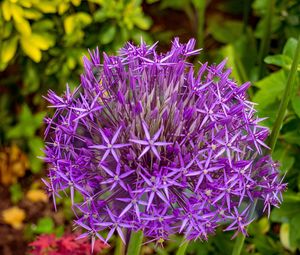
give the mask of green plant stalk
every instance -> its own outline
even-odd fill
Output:
[[[299,62],[300,56],[300,36],[299,36],[295,55],[294,56],[292,65],[291,69],[289,73],[288,79],[281,102],[277,115],[269,140],[269,147],[271,148],[271,152],[274,152],[279,133],[283,123],[285,113],[287,109],[288,104],[290,100],[293,89],[294,82],[297,72],[297,67]],[[233,250],[232,255],[240,255],[245,239],[245,237],[241,234],[240,233],[236,240]],[[250,218],[252,218],[254,214],[257,201],[255,200],[254,204],[250,213]]]
[[[176,253],[176,255],[184,255],[189,243],[186,239],[184,242],[185,243],[182,243]]]
[[[233,248],[232,255],[238,255],[240,254],[244,244],[245,238],[245,236],[243,234],[239,233],[236,240]]]
[[[196,9],[197,15],[197,47],[199,48],[203,48],[204,46],[204,39],[205,33],[204,35],[205,21],[205,14],[206,4],[206,0],[194,0],[193,3]]]
[[[142,246],[143,236],[143,232],[141,231],[137,231],[139,232],[131,232],[130,239],[128,246],[127,255],[139,255]]]
[[[294,82],[297,74],[297,68],[300,58],[300,37],[299,35],[295,54],[293,60],[292,66],[288,76],[288,80],[284,92],[279,108],[275,122],[271,133],[270,138],[269,145],[272,151],[273,152],[275,148],[279,133],[282,126],[285,114],[292,94]]]
[[[244,0],[243,18],[243,32],[246,33],[248,25],[249,17],[251,9],[251,0]]]
[[[125,253],[125,247],[121,238],[118,236],[116,241],[116,245],[114,253],[114,255],[124,255]]]
[[[268,53],[270,47],[271,37],[272,17],[274,13],[275,0],[268,0],[268,3],[266,17],[266,22],[265,24],[263,37],[262,37],[260,46],[259,50],[258,59],[258,72],[259,70],[258,76],[259,80],[264,74],[265,68],[264,59],[265,57]]]

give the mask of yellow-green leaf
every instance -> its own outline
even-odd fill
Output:
[[[22,48],[25,54],[30,57],[33,61],[38,62],[36,63],[40,62],[42,55],[42,54],[39,48],[35,46],[35,45],[31,43],[30,38],[26,37],[22,37],[20,41],[21,43]]]
[[[43,16],[42,13],[34,9],[24,9],[23,12],[23,16],[28,19],[36,20],[39,19]]]
[[[22,22],[24,18],[23,17],[23,9],[19,6],[16,4],[11,4],[11,9],[12,15],[15,21],[18,22]]]
[[[46,191],[44,191],[40,189],[32,189],[28,191],[26,195],[26,198],[32,202],[46,202],[48,201],[48,197],[45,192]]]
[[[74,31],[75,27],[75,24],[73,16],[69,16],[65,18],[64,22],[64,26],[66,34],[70,34]]]
[[[65,18],[64,23],[64,29],[65,27],[66,34],[71,34],[78,26],[78,28],[82,28],[86,26],[92,22],[92,18],[89,14],[82,12],[78,12],[78,13],[71,15]]]
[[[289,234],[290,230],[290,225],[288,223],[284,223],[281,225],[280,232],[280,240],[283,246],[287,249],[293,252],[296,250],[296,247],[293,247],[290,243],[290,238]]]
[[[11,225],[13,228],[18,229],[22,228],[24,219],[25,219],[26,215],[25,211],[16,206],[3,210],[2,215],[3,221],[7,224]]]
[[[75,6],[79,6],[81,2],[81,0],[71,0],[72,4]]]
[[[29,41],[33,43],[36,47],[42,50],[46,50],[49,49],[50,46],[52,46],[52,42],[42,35],[40,34],[32,34],[29,39]]]
[[[17,48],[17,44],[18,40],[17,37],[14,37],[10,39],[3,42],[1,53],[1,61],[5,63],[8,63],[14,56]]]
[[[63,2],[59,4],[58,7],[58,12],[60,15],[66,12],[69,8],[69,3],[65,2]]]
[[[33,7],[32,6],[32,2],[34,1],[30,0],[24,0],[17,2],[24,7],[29,8]]]
[[[9,1],[4,1],[2,4],[2,12],[4,19],[4,20],[9,21],[11,18],[12,14],[11,9],[11,5]]]
[[[46,1],[42,0],[44,1],[39,1],[35,6],[36,8],[40,10],[44,13],[55,13],[56,11],[56,1]]]
[[[19,20],[21,21],[16,21],[15,19],[15,26],[19,33],[25,36],[29,36],[31,33],[31,29],[30,24],[27,20],[23,19]]]

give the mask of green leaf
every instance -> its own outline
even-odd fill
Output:
[[[255,95],[253,98],[254,102],[258,103],[257,109],[263,109],[269,105],[276,101],[276,99],[281,98],[283,90],[284,90],[286,82],[287,82],[287,78],[283,70],[282,70],[275,72],[261,80],[253,84],[260,89]]]
[[[40,83],[40,75],[37,70],[36,65],[32,64],[32,62],[28,61],[25,67],[24,78],[24,89],[22,90],[22,94],[27,95],[38,90]]]
[[[2,45],[1,52],[1,61],[5,63],[8,63],[14,56],[17,48],[18,38],[15,36],[9,39],[4,41]]]
[[[186,239],[185,242],[184,242],[179,246],[177,251],[176,254],[177,255],[185,255],[185,253],[189,243]]]
[[[138,28],[139,28],[143,30],[147,30],[151,27],[152,23],[151,17],[150,19],[149,17],[142,15],[136,15],[132,18],[134,23]]]
[[[285,45],[283,50],[283,54],[291,58],[292,60],[296,52],[297,43],[298,41],[294,38],[289,38]]]
[[[228,58],[226,65],[231,68],[232,68],[232,72],[231,74],[236,81],[241,84],[241,83],[245,82],[245,74],[241,61],[239,54],[236,50],[233,44],[229,44],[221,48],[220,53],[222,56]]]
[[[40,12],[36,10],[31,8],[32,9],[25,9],[24,7],[23,12],[23,16],[27,19],[37,20],[41,18],[42,16],[43,18],[43,14]]]
[[[300,147],[300,131],[298,128],[297,130],[289,131],[282,135],[282,139],[283,137],[285,141],[291,144],[299,145]],[[291,158],[285,158],[287,159],[283,159],[279,161],[282,162],[283,167],[286,163],[289,164],[290,164]],[[296,159],[293,159],[293,163],[295,160]]]
[[[61,225],[56,228],[55,229],[55,235],[58,237],[62,237],[64,233],[65,227],[64,229],[64,225]]]
[[[35,134],[35,132],[42,124],[43,119],[45,115],[45,112],[40,112],[34,115],[32,113],[28,105],[24,104],[20,113],[17,125],[16,125],[7,131],[6,136],[8,139],[25,138],[33,138]]]
[[[281,163],[280,168],[282,172],[286,172],[290,170],[293,165],[295,161],[295,158],[289,154],[289,150],[286,148],[282,148],[284,149],[276,149],[273,154],[273,159],[278,161]]]
[[[106,20],[107,18],[107,13],[104,9],[100,9],[98,10],[94,13],[93,18],[96,22],[102,22]]]
[[[264,29],[266,25],[265,24],[267,21],[266,17],[265,17],[261,19],[260,20],[257,25],[254,33],[257,38],[262,38],[264,36],[265,30],[266,29]],[[271,22],[271,32],[275,32],[280,26],[281,22],[281,20],[280,16],[273,16]]]
[[[22,20],[15,21],[15,27],[18,31],[21,34],[25,36],[30,36],[31,32],[31,29],[29,21],[24,19],[20,19]]]
[[[36,228],[34,230],[35,233],[40,234],[49,234],[54,232],[54,221],[49,217],[45,217],[38,220]]]
[[[280,230],[280,240],[283,246],[287,249],[293,252],[296,250],[296,247],[291,245],[290,240],[290,224],[286,223],[285,223],[281,225]]]
[[[278,222],[283,223],[288,222],[295,216],[300,214],[300,202],[295,202],[285,201],[283,198],[283,203],[281,204],[280,209],[278,208],[274,208],[271,213],[271,215],[270,217],[273,222]]]
[[[42,20],[36,21],[32,26],[32,30],[37,32],[37,31],[41,32],[45,32],[46,30],[50,30],[54,28],[55,26],[54,22],[52,20],[48,19],[44,19]]]
[[[66,34],[71,34],[75,31],[74,30],[78,28],[81,29],[88,25],[92,22],[92,17],[88,14],[83,12],[80,12],[73,14],[65,18],[64,22],[64,26]]]
[[[128,246],[127,255],[139,255],[140,253],[141,248],[143,239],[143,232],[141,231],[137,231],[139,232],[131,232],[130,240]]]
[[[104,26],[102,30],[101,28],[99,39],[101,44],[107,44],[113,41],[114,38],[116,34],[116,26],[112,25],[107,25],[109,26]]]
[[[184,6],[187,6],[189,4],[190,0],[164,0],[166,1],[161,1],[160,8],[163,9],[170,8],[180,10],[184,9]]]
[[[33,61],[38,62],[36,63],[40,62],[41,58],[42,58],[42,54],[39,48],[34,45],[35,44],[30,43],[30,41],[29,37],[21,37],[21,45],[23,50],[26,55],[30,57]]]
[[[216,40],[223,43],[232,43],[239,39],[242,34],[243,30],[243,23],[239,21],[234,21],[230,20],[225,22],[222,20],[216,21],[216,19],[215,19],[210,18],[208,26],[210,27],[208,29]]]
[[[300,223],[300,214],[293,217],[290,222],[289,236],[290,242],[291,247],[300,247],[300,227],[299,229]]]
[[[253,240],[253,244],[257,250],[259,252],[256,254],[261,254],[268,255],[272,254],[273,255],[278,254],[282,254],[274,242],[271,238],[265,235],[261,235],[257,234]],[[274,253],[274,249],[276,251],[278,251],[278,253]],[[246,252],[245,254],[247,254]]]
[[[38,48],[42,50],[47,50],[54,45],[55,42],[53,37],[49,36],[46,34],[40,34],[32,33],[32,35],[30,37],[30,41]]]
[[[17,203],[22,199],[23,195],[22,189],[20,184],[18,183],[14,183],[16,184],[11,185],[9,188],[11,199],[11,201],[15,204]]]
[[[44,13],[55,13],[56,11],[56,5],[57,5],[56,1],[39,1],[37,5],[36,4],[36,8],[40,10]]]
[[[291,100],[293,108],[298,117],[300,118],[300,96],[296,95],[298,96],[296,96]]]
[[[267,56],[264,60],[264,62],[268,64],[270,64],[282,67],[290,67],[290,66],[292,62],[292,58],[286,55],[278,54],[279,55]]]
[[[42,150],[44,146],[43,140],[39,137],[35,136],[36,137],[32,137],[28,142],[29,147],[30,151],[29,157],[30,163],[30,168],[33,173],[36,173],[40,171],[42,167],[43,163],[41,159],[38,158],[38,156],[43,156],[44,154],[42,151]]]

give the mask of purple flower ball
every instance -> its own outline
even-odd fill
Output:
[[[235,230],[234,236],[239,232],[246,234],[246,227],[253,219],[250,212],[255,201],[260,200],[264,203],[264,209],[270,214],[270,207],[280,205],[282,198],[282,192],[286,187],[279,176],[278,165],[265,153],[268,147],[264,142],[268,135],[268,129],[259,124],[263,119],[258,118],[253,103],[247,99],[246,91],[250,85],[248,82],[239,86],[229,76],[232,70],[224,68],[226,60],[217,65],[202,63],[197,67],[187,61],[187,57],[199,54],[199,50],[194,50],[195,40],[182,45],[177,38],[172,43],[171,50],[165,54],[156,52],[156,44],[148,47],[142,40],[140,47],[127,42],[117,56],[107,56],[104,52],[101,63],[98,49],[90,53],[90,60],[84,56],[84,72],[81,76],[81,84],[72,92],[68,85],[63,96],[59,96],[50,90],[46,98],[55,110],[52,117],[46,118],[47,127],[45,131],[45,160],[49,165],[48,182],[44,181],[53,199],[61,194],[70,195],[77,225],[87,230],[85,234],[108,241],[115,231],[126,242],[125,229],[127,234],[133,231],[141,230],[150,241],[162,242],[172,234],[181,233],[189,240],[201,239],[205,240],[221,225],[226,224],[225,230]],[[81,195],[82,202],[74,203],[74,192]],[[100,235],[103,230],[109,231],[105,239]]]

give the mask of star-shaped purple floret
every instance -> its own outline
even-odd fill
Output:
[[[151,137],[146,123],[143,120],[142,124],[145,135],[145,139],[143,140],[134,139],[130,139],[131,142],[145,146],[146,146],[141,153],[138,158],[139,159],[144,155],[150,150],[153,152],[156,157],[160,160],[161,158],[158,151],[156,147],[161,146],[165,146],[173,144],[169,142],[167,142],[157,141],[160,136],[163,129],[163,127],[162,127]]]
[[[123,127],[119,127],[118,129],[111,140],[111,142],[109,139],[101,129],[99,130],[104,141],[104,144],[89,146],[89,148],[103,150],[105,150],[105,152],[103,156],[102,157],[101,161],[104,161],[110,153],[111,153],[116,161],[119,162],[119,158],[117,154],[116,149],[118,149],[129,146],[131,145],[129,143],[121,144],[116,144],[118,137],[122,128]]]

